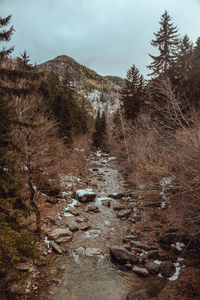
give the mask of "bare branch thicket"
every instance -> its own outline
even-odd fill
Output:
[[[62,140],[58,138],[58,133],[55,121],[46,117],[45,112],[45,108],[43,107],[41,99],[34,95],[27,97],[15,97],[14,102],[19,122],[14,131],[13,138],[14,143],[21,149],[21,154],[19,158],[23,171],[29,192],[29,199],[32,207],[36,214],[36,220],[37,230],[40,234],[40,212],[37,204],[36,193],[36,189],[46,177],[50,183],[56,182],[59,184],[60,175],[64,170],[66,154],[65,148]],[[52,186],[50,184],[46,184],[47,188]]]
[[[192,225],[192,236],[196,236],[198,229],[195,225],[199,224],[200,216],[199,206],[200,198],[199,194],[200,172],[200,133],[199,114],[190,107],[187,99],[179,95],[174,91],[168,78],[163,78],[158,81],[154,87],[154,97],[156,95],[164,101],[151,103],[149,114],[151,118],[141,118],[126,131],[131,155],[130,159],[132,163],[136,162],[137,167],[139,171],[144,170],[149,177],[160,179],[165,176],[170,176],[173,180],[173,185],[176,191],[173,195],[176,203],[180,205],[180,210],[172,212],[179,218],[182,218],[182,224]],[[157,117],[162,111],[161,120]],[[156,118],[152,118],[153,113]]]

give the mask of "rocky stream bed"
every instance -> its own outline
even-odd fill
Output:
[[[63,178],[63,185],[69,189],[62,193],[67,200],[63,200],[64,204],[58,213],[59,224],[50,219],[54,226],[52,230],[47,232],[45,236],[45,242],[49,253],[56,253],[50,269],[51,280],[39,289],[35,289],[35,295],[30,299],[67,300],[140,300],[157,299],[156,296],[161,293],[163,288],[168,280],[177,280],[180,269],[181,259],[172,259],[167,255],[159,254],[157,241],[151,237],[146,228],[142,233],[136,225],[145,218],[144,210],[139,201],[135,199],[133,190],[128,190],[123,178],[117,169],[117,162],[115,158],[100,152],[88,156],[88,170],[87,181],[80,183],[79,179],[72,178],[72,182],[78,181],[81,188],[75,190],[72,194],[67,178]],[[169,238],[174,236],[171,231]]]

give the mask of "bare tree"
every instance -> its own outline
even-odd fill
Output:
[[[15,144],[21,149],[20,161],[26,175],[26,178],[29,191],[29,196],[30,204],[36,215],[36,231],[40,234],[41,230],[40,219],[40,211],[37,205],[36,195],[37,185],[44,176],[47,176],[49,180],[59,176],[60,168],[60,163],[63,162],[64,156],[64,148],[62,140],[58,138],[58,133],[56,125],[54,121],[48,119],[45,115],[45,110],[40,99],[35,96],[24,97],[15,97],[15,105],[19,121],[20,121],[15,130],[14,137]]]

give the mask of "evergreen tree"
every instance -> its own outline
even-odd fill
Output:
[[[14,31],[14,27],[12,25],[9,30],[4,30],[0,32],[0,42],[6,42],[10,41],[12,35]],[[8,49],[3,48],[0,52],[0,62],[4,60],[6,58],[13,52],[14,48],[15,47],[12,47]],[[11,19],[11,15],[7,16],[9,17],[4,18],[0,17],[0,29],[5,26],[9,25]]]
[[[20,68],[20,69],[25,70],[33,70],[34,68],[33,66],[29,64],[30,60],[30,56],[26,54],[28,53],[27,52],[25,49],[24,52],[20,54],[20,57],[18,57],[18,64]]]
[[[151,45],[154,47],[158,48],[160,55],[156,56],[149,54],[149,55],[153,60],[153,62],[147,67],[152,71],[151,75],[155,77],[159,75],[161,73],[166,73],[175,60],[176,54],[179,44],[179,36],[177,28],[171,21],[171,17],[169,15],[167,11],[165,11],[163,15],[162,14],[161,19],[159,23],[160,24],[160,28],[158,32],[154,33],[155,39],[151,41]]]
[[[140,75],[139,70],[133,65],[128,71],[126,77],[125,87],[121,90],[121,98],[122,106],[124,110],[125,114],[128,119],[135,120],[139,112],[142,99],[144,92],[144,80],[142,75]]]
[[[97,115],[95,122],[95,130],[93,134],[93,146],[97,148],[99,148],[105,151],[109,150],[108,149],[107,140],[107,128],[106,119],[106,115],[104,111],[103,111],[101,116],[100,111],[101,110],[98,110]]]
[[[189,74],[191,67],[191,60],[193,49],[193,45],[188,36],[186,34],[180,41],[179,50],[176,56],[176,59],[174,63],[170,69],[170,78],[173,85],[177,86],[179,91],[184,91],[185,89],[186,80],[188,79]]]
[[[195,106],[196,107],[200,108],[200,37],[199,37],[196,42],[191,58],[191,62],[190,67],[188,74],[188,77],[186,82],[187,88],[187,93],[192,102]]]

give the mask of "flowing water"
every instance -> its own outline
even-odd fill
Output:
[[[142,287],[144,280],[140,278],[132,272],[124,269],[118,265],[111,263],[109,252],[109,246],[122,244],[122,239],[127,231],[127,223],[116,218],[116,213],[112,208],[119,200],[112,199],[110,207],[102,205],[102,201],[106,199],[109,194],[120,193],[124,193],[123,180],[118,171],[113,166],[113,159],[108,156],[103,156],[99,153],[96,155],[90,158],[90,167],[88,178],[89,182],[88,187],[93,189],[97,196],[95,202],[83,205],[78,210],[84,212],[80,214],[80,218],[87,220],[87,224],[92,228],[84,232],[80,230],[74,234],[73,240],[69,244],[68,253],[69,253],[67,261],[68,266],[61,280],[60,284],[54,284],[51,289],[49,300],[119,300],[126,299],[127,294],[135,287]],[[87,206],[92,204],[98,206],[100,211],[97,213],[86,213]],[[76,204],[75,200],[71,205]]]

